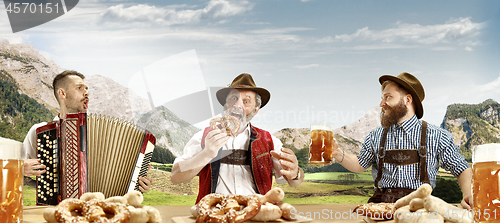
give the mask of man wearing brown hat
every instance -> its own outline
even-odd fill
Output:
[[[458,146],[454,145],[452,135],[443,129],[420,120],[423,115],[423,109],[422,102],[425,96],[423,87],[418,79],[414,76],[406,72],[396,76],[385,75],[378,78],[382,88],[382,93],[380,106],[382,110],[381,117],[381,126],[370,132],[363,144],[359,155],[347,154],[334,143],[334,158],[352,172],[362,172],[371,166],[376,188],[375,194],[370,198],[369,202],[380,203],[380,202],[391,203],[417,189],[421,184],[428,183],[434,188],[436,184],[436,178],[440,162],[442,167],[456,176],[463,193],[462,207],[469,209],[471,198],[471,183],[472,171],[463,156],[459,153]]]
[[[297,158],[291,149],[281,148],[282,142],[268,132],[250,124],[250,120],[257,114],[259,110],[267,104],[270,98],[270,93],[266,89],[257,87],[251,75],[244,73],[235,78],[229,87],[221,89],[217,92],[217,99],[224,108],[224,117],[231,116],[237,118],[241,123],[239,129],[230,136],[224,131],[217,129],[213,130],[209,127],[195,134],[185,146],[183,155],[175,159],[172,171],[171,179],[174,184],[189,181],[199,173],[199,191],[196,203],[207,194],[212,193],[249,195],[257,193],[264,194],[271,189],[273,172],[278,183],[287,183],[292,186],[297,186],[302,182],[304,177],[303,170],[299,168]]]

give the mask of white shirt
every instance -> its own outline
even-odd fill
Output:
[[[35,159],[37,155],[37,142],[36,129],[47,124],[47,122],[44,122],[33,125],[28,132],[23,142],[23,159]],[[58,121],[60,117],[56,116],[53,120],[54,121]]]
[[[221,163],[219,173],[218,183],[215,192],[223,194],[237,194],[241,195],[256,194],[257,192],[252,175],[252,171],[249,165],[234,165]],[[184,149],[184,153],[182,156],[175,158],[174,164],[181,161],[187,160],[193,157],[198,153],[202,151],[201,142],[204,130],[202,130],[194,135],[186,145]],[[242,133],[235,137],[231,136],[226,144],[222,149],[225,150],[239,149],[244,150],[248,150],[250,138],[250,124],[246,128]],[[272,156],[274,175],[275,173],[276,183],[281,184],[287,182],[280,172],[279,172],[282,168],[277,159]],[[281,152],[282,142],[278,139],[271,135],[274,147],[273,150]]]

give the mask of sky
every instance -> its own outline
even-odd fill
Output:
[[[0,37],[12,43],[27,43],[32,45],[46,57],[66,69],[76,70],[86,75],[99,75],[109,77],[147,99],[149,91],[155,106],[212,87],[226,87],[239,73],[250,73],[258,86],[271,91],[271,101],[251,120],[255,126],[274,132],[283,128],[308,127],[314,120],[326,120],[338,127],[354,122],[370,109],[379,105],[381,92],[378,78],[383,75],[397,75],[406,71],[416,76],[424,86],[425,94],[423,119],[435,125],[441,125],[448,105],[456,103],[478,104],[489,98],[500,101],[500,1],[493,0],[471,1],[394,1],[287,0],[230,1],[226,0],[160,1],[81,0],[74,8],[61,17],[31,29],[13,33],[4,7],[0,7]]]

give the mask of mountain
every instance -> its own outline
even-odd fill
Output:
[[[2,72],[2,76],[10,76],[11,80],[8,80],[10,84],[17,87],[19,91],[36,100],[54,113],[57,113],[58,108],[58,104],[54,96],[52,88],[52,81],[56,74],[64,70],[53,61],[49,61],[43,56],[32,46],[28,44],[11,44],[6,40],[0,38],[0,72]]]
[[[136,95],[127,88],[121,85],[109,78],[98,75],[93,75],[85,78],[85,82],[89,88],[89,107],[87,111],[89,113],[101,114],[118,118],[125,120],[130,121],[135,117],[141,114],[143,114],[151,110],[151,105],[148,100],[142,98]]]
[[[28,44],[11,44],[6,40],[0,38],[0,76],[12,85],[17,87],[20,92],[32,98],[50,110],[55,116],[59,111],[59,106],[56,100],[53,92],[52,83],[55,76],[65,70],[55,63],[54,61],[48,60],[35,48]],[[88,112],[106,115],[130,121],[136,116],[151,110],[150,103],[145,99],[139,97],[125,87],[108,78],[98,75],[93,75],[83,74],[86,76],[85,81],[89,88],[89,107]]]
[[[369,132],[379,126],[380,126],[380,108],[376,106],[367,111],[363,117],[350,124],[333,130],[336,139],[340,147],[353,154],[358,154],[362,143]],[[282,141],[284,148],[297,149],[299,150],[304,148],[309,149],[310,133],[310,128],[285,128],[272,134]]]
[[[479,104],[453,104],[448,106],[447,109],[446,114],[441,125],[441,127],[449,131],[453,135],[455,144],[459,145],[461,153],[469,160],[471,157],[471,150],[473,146],[488,143],[500,143],[500,121],[499,117],[500,109],[500,104],[491,99],[489,99]]]
[[[4,73],[0,72],[0,135],[3,137],[13,139],[22,142],[31,126],[37,123],[53,119],[52,113],[40,103],[24,94],[21,94],[16,86],[14,86],[4,79],[9,79]]]
[[[183,154],[183,149],[188,140],[197,132],[201,130],[178,118],[175,114],[163,106],[159,106],[145,114],[138,116],[134,119],[134,123],[141,127],[149,130],[156,138],[156,145],[170,150],[175,156],[179,156]]]

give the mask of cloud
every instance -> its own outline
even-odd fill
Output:
[[[352,42],[371,41],[386,44],[424,44],[428,45],[435,44],[457,44],[463,46],[466,51],[471,51],[473,46],[478,46],[481,42],[475,38],[480,35],[481,31],[485,26],[485,23],[473,23],[470,18],[460,18],[458,19],[450,20],[444,24],[430,25],[411,24],[399,22],[395,24],[397,27],[383,30],[372,30],[368,27],[366,27],[359,29],[354,33],[350,34],[335,35],[335,37],[325,37],[317,41],[319,43],[325,43],[341,41],[344,42]]]
[[[319,67],[319,64],[311,64],[307,65],[300,65],[294,66],[295,68],[302,69],[315,68]]]
[[[262,29],[249,31],[249,33],[258,34],[284,34],[293,32],[302,31],[314,30],[313,28],[299,27],[288,27],[286,28],[280,28],[266,29]]]
[[[481,92],[491,94],[500,94],[500,75],[498,78],[491,82],[484,85],[481,85],[479,89],[480,89]]]
[[[140,4],[126,7],[122,4],[109,7],[106,11],[100,14],[97,21],[101,24],[108,23],[121,23],[125,24],[136,23],[144,23],[164,25],[197,24],[202,20],[212,20],[230,17],[243,13],[252,9],[254,5],[246,1],[237,1],[239,2],[224,0],[211,0],[205,8],[192,10],[188,5],[179,5],[162,7],[158,7],[145,4]]]

